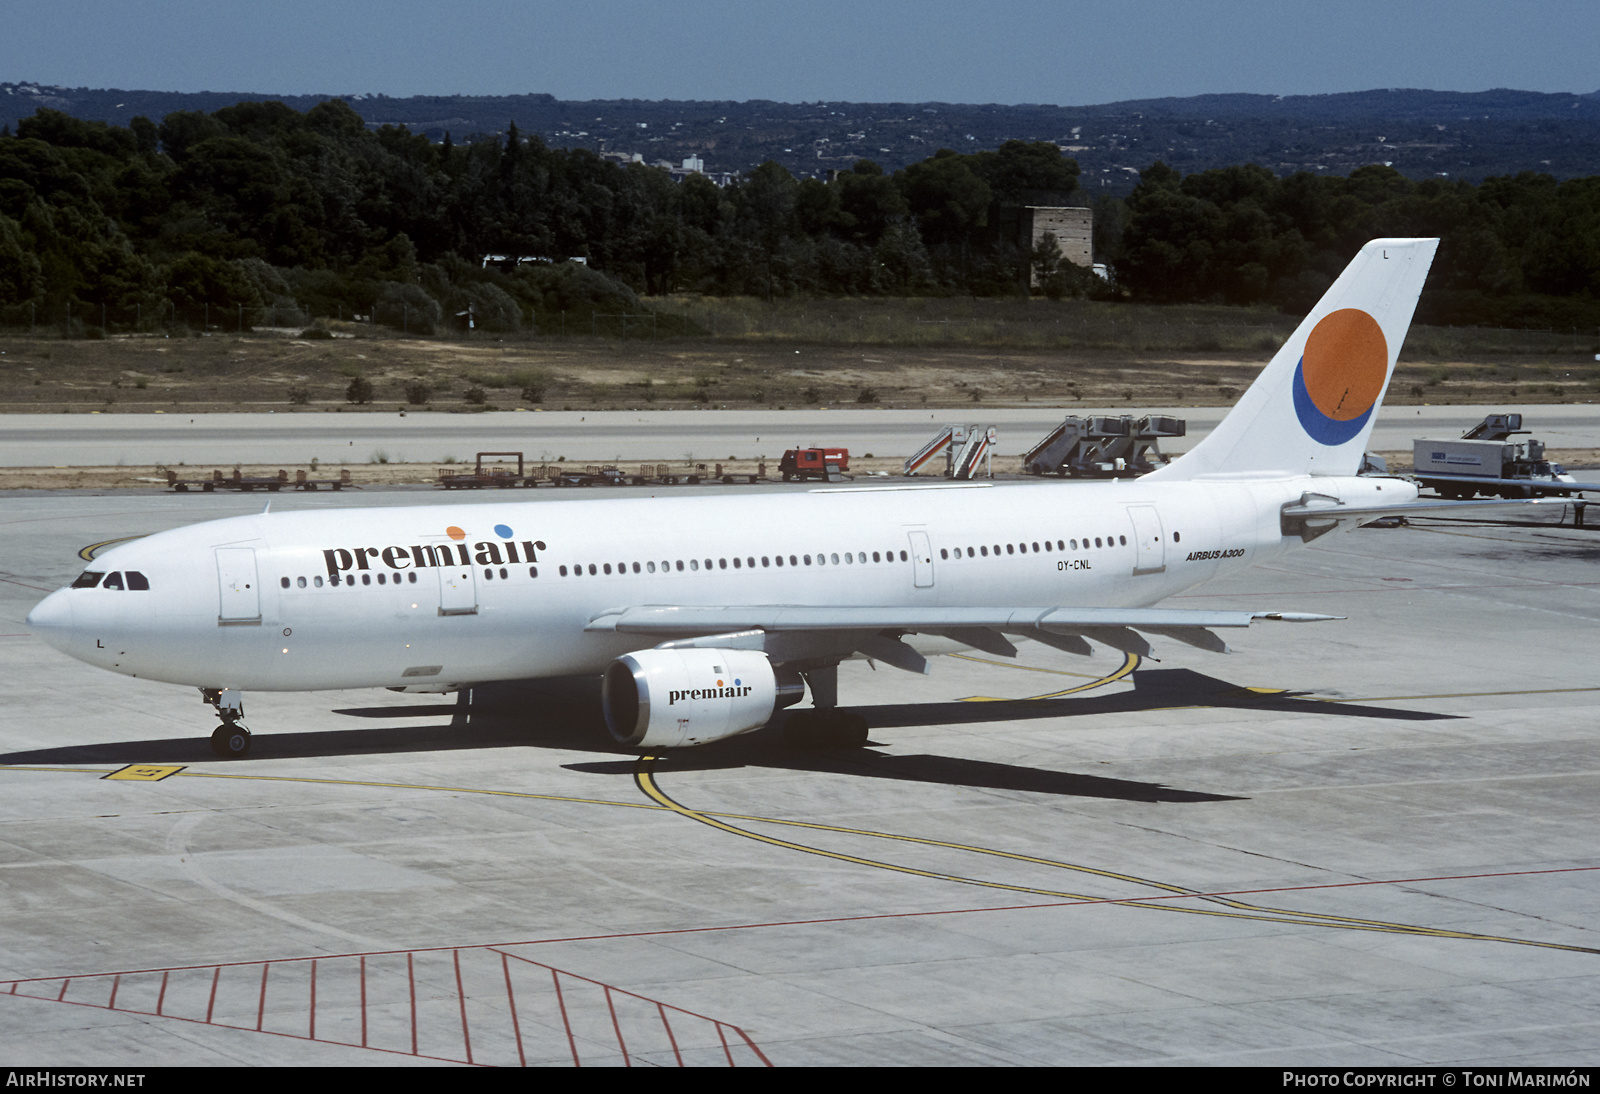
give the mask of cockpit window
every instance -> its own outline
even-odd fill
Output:
[[[140,572],[136,571],[126,571],[127,588],[131,591],[148,591],[150,586],[147,577]]]
[[[74,582],[71,587],[75,589],[96,587],[104,576],[105,572],[84,571]]]
[[[123,580],[123,576],[121,572],[112,572],[106,579],[101,587],[104,589],[111,589],[122,590],[124,587]]]

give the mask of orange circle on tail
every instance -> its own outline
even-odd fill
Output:
[[[453,540],[460,541],[465,539],[466,534],[464,530],[455,526],[448,526],[445,533]]]
[[[1317,323],[1307,340],[1302,359],[1303,383],[1313,405],[1327,417],[1336,421],[1349,421],[1367,413],[1381,395],[1387,379],[1388,359],[1386,339],[1377,321],[1365,311],[1349,308],[1332,312]]]

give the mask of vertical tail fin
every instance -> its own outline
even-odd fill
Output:
[[[1359,471],[1363,454],[1439,240],[1435,239],[1376,239],[1364,246],[1216,429],[1183,456],[1146,478],[1192,479],[1200,476],[1276,472],[1288,474],[1353,475]]]

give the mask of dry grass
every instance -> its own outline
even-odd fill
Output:
[[[1168,351],[1109,344],[1093,347],[994,344],[863,344],[842,329],[833,340],[761,335],[656,343],[598,338],[469,340],[350,337],[317,341],[267,334],[189,338],[115,337],[92,342],[0,336],[0,413],[257,411],[339,413],[406,407],[406,387],[419,385],[429,396],[422,412],[459,412],[529,406],[533,386],[547,409],[868,406],[942,408],[1044,404],[1058,406],[1230,405],[1270,357],[1277,337],[1264,325],[1253,328],[1256,348]],[[1387,400],[1393,405],[1589,401],[1600,398],[1600,366],[1583,355],[1535,357],[1512,353],[1443,359],[1412,356],[1408,347]],[[356,377],[372,384],[372,401],[362,406],[347,400],[347,389]],[[483,390],[483,404],[466,400],[473,387]]]

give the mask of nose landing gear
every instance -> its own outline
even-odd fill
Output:
[[[221,723],[213,732],[210,739],[213,752],[221,759],[236,759],[245,757],[250,751],[251,733],[240,721],[243,715],[242,692],[226,689],[201,689],[203,701],[215,708]]]

